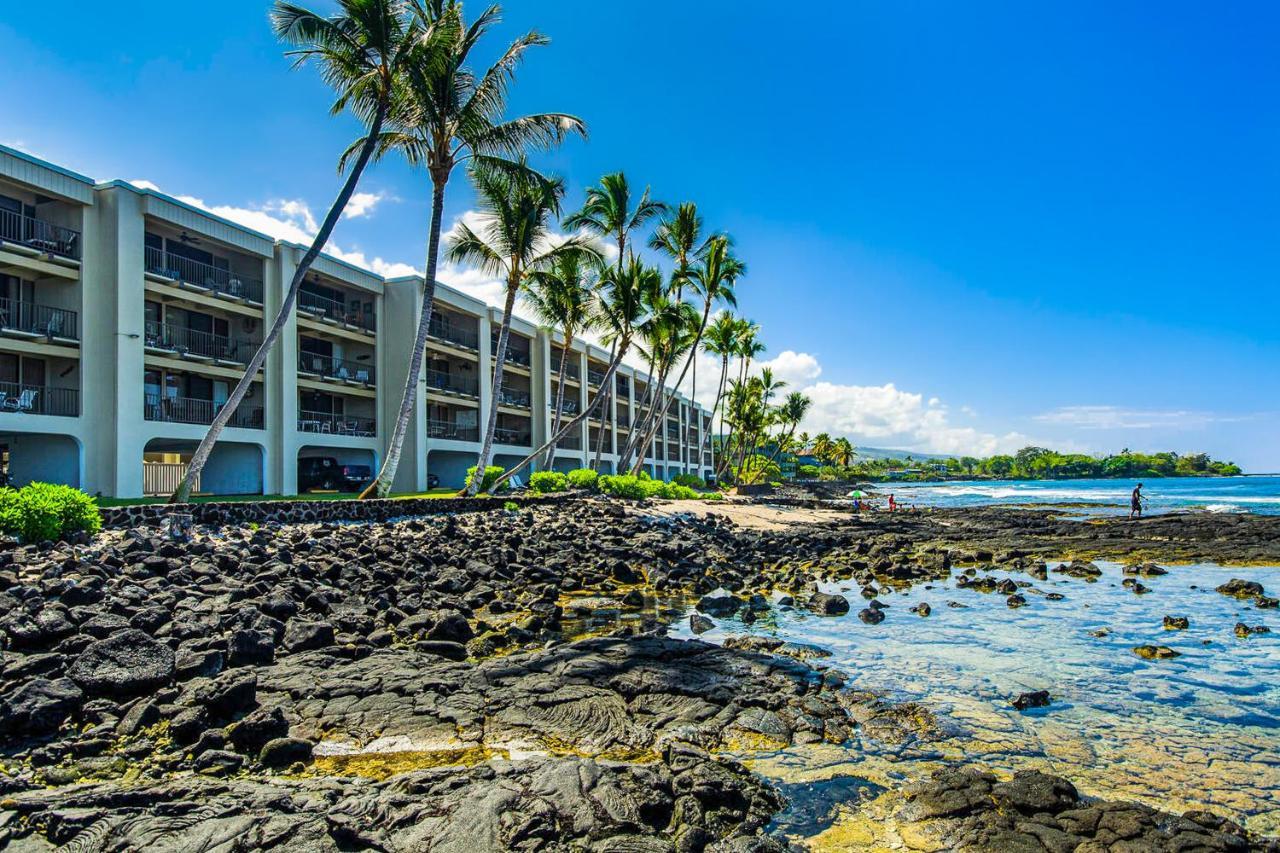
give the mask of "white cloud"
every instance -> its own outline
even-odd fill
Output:
[[[1093,430],[1120,429],[1166,429],[1189,430],[1202,429],[1214,423],[1237,422],[1248,418],[1237,416],[1227,416],[1210,412],[1187,410],[1141,410],[1102,405],[1063,406],[1035,416],[1035,420],[1044,423]]]
[[[389,200],[389,196],[384,192],[375,193],[365,192],[356,192],[352,196],[343,212],[344,218],[353,219],[368,216],[372,214],[374,210],[382,201]]]
[[[811,411],[801,427],[811,434],[822,432],[849,437],[854,443],[933,453],[987,455],[1015,450],[1031,442],[1026,436],[1013,432],[1000,435],[951,424],[946,406],[936,397],[925,400],[924,395],[900,390],[892,382],[879,386],[859,386],[819,382],[801,390],[812,399]]]

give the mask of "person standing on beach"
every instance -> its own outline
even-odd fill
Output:
[[[896,505],[895,496],[891,493],[888,498],[888,507],[890,512],[895,511]]]
[[[1142,513],[1142,506],[1143,496],[1141,492],[1144,484],[1140,483],[1133,489],[1131,496],[1131,508],[1129,517],[1131,520],[1136,516],[1141,519]]]

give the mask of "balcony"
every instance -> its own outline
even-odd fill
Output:
[[[77,389],[65,388],[54,388],[9,382],[0,382],[0,414],[32,414],[74,417],[79,416],[79,393]]]
[[[466,426],[444,420],[430,419],[428,423],[428,438],[473,442],[477,442],[479,438],[479,426]]]
[[[374,437],[376,433],[376,422],[372,419],[346,417],[329,413],[300,411],[298,421],[298,431],[303,432],[330,435],[361,437]]]
[[[478,351],[478,335],[476,331],[464,328],[437,314],[433,314],[429,326],[428,333],[429,337],[469,350]]]
[[[576,450],[581,449],[582,443],[580,435],[570,434],[557,443],[556,447],[560,449]]]
[[[562,401],[560,408],[561,413],[571,415],[576,415],[579,410],[579,405],[578,401],[570,399],[566,399]]]
[[[513,347],[512,343],[517,337],[509,334],[507,347],[503,362],[526,368],[531,368],[531,353],[527,350],[520,350]],[[491,348],[496,358],[498,335],[496,330],[491,335]],[[559,365],[558,361],[554,361],[557,371]],[[572,363],[568,367],[573,368]]]
[[[298,373],[368,387],[376,381],[375,369],[372,365],[308,352],[299,352]]]
[[[499,395],[499,404],[518,408],[531,409],[531,397],[529,392],[511,389],[503,389]]]
[[[566,379],[576,381],[580,380],[581,372],[580,365],[575,354],[569,353],[569,359],[564,366],[564,371]],[[558,377],[560,369],[560,354],[557,352],[551,354],[551,363],[553,366],[553,375]]]
[[[478,398],[478,383],[476,379],[428,368],[425,372],[425,379],[429,388],[446,393],[474,398]]]
[[[349,306],[342,301],[304,290],[300,290],[298,297],[298,311],[343,325],[351,326],[369,332],[375,332],[376,320],[372,313],[364,311],[362,306]]]
[[[149,349],[172,352],[182,357],[233,362],[246,364],[257,347],[256,343],[203,331],[152,321],[145,323],[145,346]]]
[[[144,418],[149,421],[201,425],[210,425],[224,404],[211,400],[153,395],[147,393],[144,400]],[[246,410],[239,410],[233,414],[227,425],[231,427],[257,429],[263,429],[263,411],[260,407]]]
[[[604,381],[605,372],[597,369],[588,369],[588,383],[590,387],[599,387]]]
[[[499,427],[495,429],[495,441],[500,444],[511,446],[516,446],[527,447],[532,446],[532,440],[531,431],[527,429],[516,429]]]
[[[209,291],[241,301],[261,304],[263,297],[263,285],[261,280],[248,277],[224,268],[189,259],[149,246],[144,251],[145,270],[149,273],[180,282],[190,287]]]
[[[78,340],[78,316],[76,312],[59,308],[5,298],[0,298],[0,326],[6,333],[24,336]]]
[[[628,411],[618,411],[616,415],[616,424],[618,428],[622,428],[629,429],[631,424],[630,415]]]
[[[81,259],[81,235],[78,231],[50,223],[12,210],[0,210],[0,241],[22,245],[46,253],[76,260]]]

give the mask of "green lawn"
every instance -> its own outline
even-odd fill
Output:
[[[269,501],[293,501],[297,500],[316,501],[345,500],[358,498],[358,493],[309,494],[298,495],[216,495],[198,496],[191,499],[191,503]],[[161,504],[168,500],[163,497],[152,497],[128,499],[99,497],[96,501],[100,507],[116,507]],[[392,494],[391,499],[434,498],[445,498],[454,496],[458,491],[454,489],[436,489],[418,493]]]

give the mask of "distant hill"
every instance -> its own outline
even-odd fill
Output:
[[[889,449],[859,446],[855,446],[856,456],[866,460],[897,459],[904,459],[908,456],[915,460],[944,460],[952,457],[946,454],[931,454],[918,451]]]

